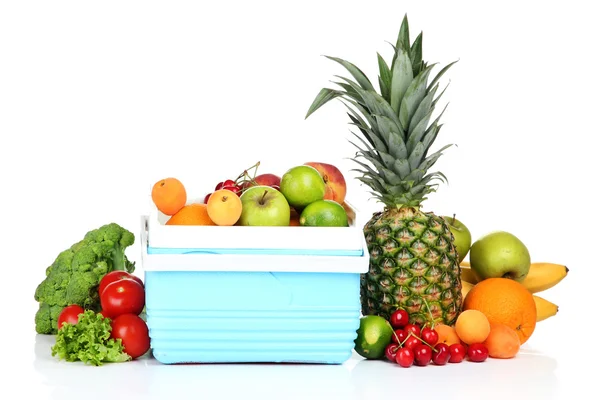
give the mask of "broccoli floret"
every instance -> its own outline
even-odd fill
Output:
[[[96,250],[101,251],[106,250],[110,251],[113,261],[113,270],[125,270],[131,273],[134,269],[134,264],[128,261],[125,255],[125,249],[134,244],[135,238],[133,234],[115,223],[111,223],[99,229],[87,233],[84,239],[90,242],[99,244],[101,246]]]
[[[60,313],[64,307],[56,305],[51,306],[46,303],[41,303],[35,317],[36,332],[38,333],[45,334],[57,330],[58,321],[58,317]]]
[[[55,334],[57,330],[57,320],[59,312],[67,305],[76,304],[88,309],[100,311],[100,303],[97,289],[101,279],[109,272],[116,270],[125,270],[131,273],[135,268],[135,263],[130,262],[125,255],[125,249],[133,244],[135,239],[133,234],[115,223],[111,223],[89,232],[85,235],[84,239],[74,244],[67,250],[61,252],[52,264],[46,270],[46,277],[36,288],[34,299],[40,303],[40,308],[36,315],[36,332],[46,334]]]

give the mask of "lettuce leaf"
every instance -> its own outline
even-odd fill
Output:
[[[116,339],[110,338],[111,330],[110,319],[104,317],[90,310],[86,310],[84,313],[79,315],[79,319],[77,324],[64,324],[58,331],[55,345],[51,347],[52,355],[70,362],[81,361],[88,364],[99,366],[106,362],[124,362],[132,359],[124,350],[121,339]]]

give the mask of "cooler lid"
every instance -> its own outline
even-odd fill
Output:
[[[355,220],[351,218],[349,227],[277,227],[255,226],[251,227],[243,226],[176,226],[164,224],[164,218],[154,209],[148,218],[146,226],[148,242],[147,247],[148,254],[226,254],[249,255],[293,255],[340,256],[361,257],[364,253],[364,234],[362,228],[354,225]],[[354,210],[350,205],[345,204],[352,216],[356,215]]]

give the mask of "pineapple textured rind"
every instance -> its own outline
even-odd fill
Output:
[[[402,308],[409,312],[411,323],[440,322],[453,325],[462,307],[462,300],[459,262],[451,231],[444,219],[431,213],[425,213],[416,208],[403,207],[378,213],[365,225],[364,230],[370,257],[369,272],[361,276],[361,298],[363,315],[375,314],[388,318],[395,309]]]

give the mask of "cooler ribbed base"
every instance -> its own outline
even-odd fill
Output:
[[[210,272],[146,272],[146,305],[147,321],[150,331],[152,353],[156,359],[165,364],[188,363],[240,363],[261,362],[341,364],[351,357],[360,317],[359,292],[359,274],[318,273]]]

